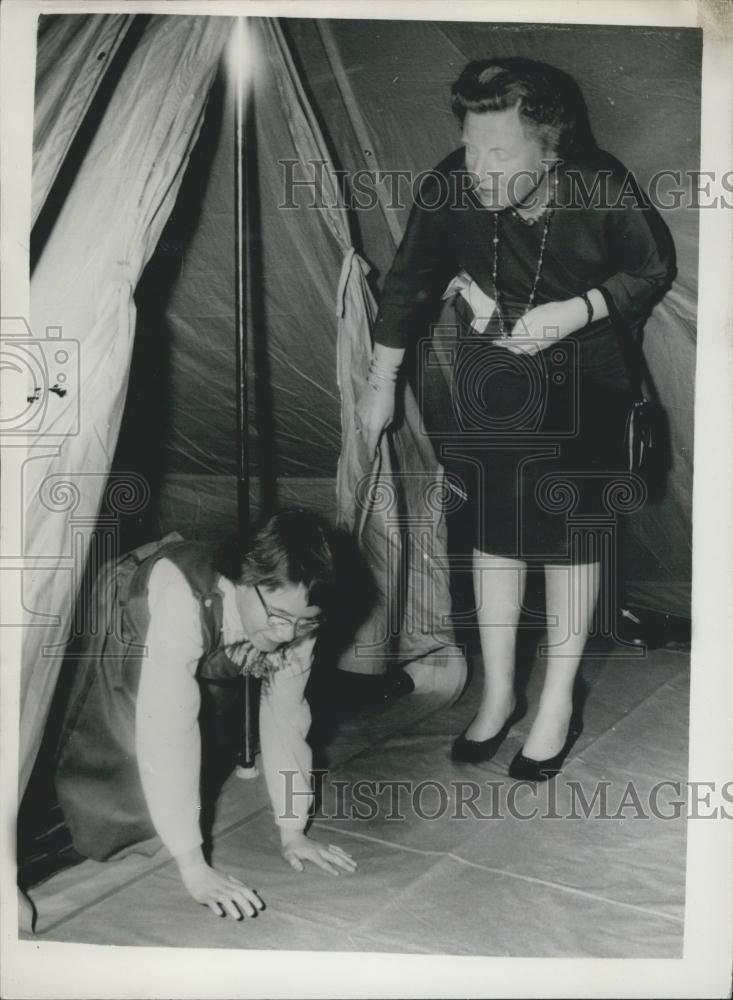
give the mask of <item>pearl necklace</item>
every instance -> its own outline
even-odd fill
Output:
[[[543,214],[544,222],[537,264],[533,282],[527,304],[522,315],[526,315],[533,306],[537,289],[541,275],[550,224],[554,209],[554,201],[558,182],[558,178],[554,177],[554,189]],[[500,334],[503,339],[507,336],[505,321],[501,306],[498,284],[499,230],[499,212],[493,212],[493,254],[492,281]],[[524,220],[516,210],[512,209],[513,214],[525,224],[534,225],[537,220]]]

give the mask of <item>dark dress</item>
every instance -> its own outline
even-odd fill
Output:
[[[597,556],[576,546],[579,526],[591,528],[609,517],[609,490],[622,474],[623,427],[630,398],[630,383],[618,337],[635,337],[654,302],[666,291],[675,271],[669,234],[656,213],[645,205],[620,163],[599,151],[588,162],[561,165],[554,209],[531,226],[510,210],[499,213],[497,283],[507,334],[526,310],[547,222],[546,245],[534,305],[564,300],[597,287],[603,293],[610,315],[532,355],[516,355],[491,343],[500,335],[497,313],[481,336],[471,326],[472,313],[462,299],[456,299],[456,331],[428,339],[445,287],[462,270],[493,299],[494,217],[466,190],[463,149],[452,154],[424,179],[385,287],[375,328],[375,342],[393,347],[417,346],[417,387],[425,421],[439,458],[469,501],[464,515],[472,520],[473,543],[483,552],[535,561],[595,561]],[[441,380],[435,377],[435,347],[449,371],[451,406],[440,405]]]

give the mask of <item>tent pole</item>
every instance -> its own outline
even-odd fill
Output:
[[[235,72],[235,136],[234,191],[235,213],[235,306],[236,340],[237,426],[237,452],[238,460],[237,483],[237,514],[240,533],[246,534],[249,524],[248,412],[247,385],[247,297],[245,259],[247,224],[246,212],[247,200],[247,176],[245,154],[245,129],[247,97],[245,79],[245,63],[249,61],[246,41],[247,19],[239,16],[236,23]]]
[[[249,492],[247,358],[247,276],[245,254],[247,231],[247,177],[245,124],[247,120],[247,106],[251,84],[251,59],[250,43],[247,18],[239,16],[235,28],[235,46],[234,50],[235,84],[234,198],[235,208],[235,290],[237,421],[237,521],[240,538],[244,538],[249,530],[250,515]],[[253,682],[250,675],[244,675],[244,692],[242,744],[238,758],[237,775],[242,778],[256,777],[253,714]]]

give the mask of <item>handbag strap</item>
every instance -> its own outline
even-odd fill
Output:
[[[630,380],[632,392],[635,400],[640,401],[655,395],[651,380],[648,376],[648,369],[641,345],[636,336],[636,330],[613,323],[612,325],[617,337],[620,349],[626,365]],[[649,392],[643,391],[645,382]]]

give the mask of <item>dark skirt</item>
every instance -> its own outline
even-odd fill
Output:
[[[443,378],[423,359],[420,375],[423,417],[451,482],[465,538],[482,552],[533,562],[588,562],[597,558],[587,538],[616,520],[619,512],[618,496],[629,492],[629,476],[623,472],[623,432],[630,398],[629,381],[615,331],[610,326],[597,333],[593,331],[560,340],[533,355],[510,353],[487,337],[460,335],[451,342],[438,341],[443,362]]]

